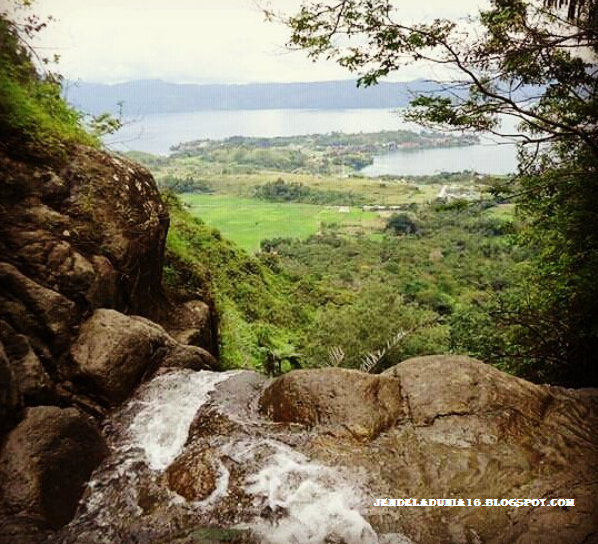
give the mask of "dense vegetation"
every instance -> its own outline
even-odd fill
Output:
[[[321,225],[321,232],[303,239],[292,237],[262,240],[260,253],[254,258],[224,239],[216,230],[188,214],[177,200],[172,200],[166,281],[170,289],[211,289],[207,296],[214,298],[220,311],[223,361],[230,366],[252,366],[271,372],[300,365],[304,367],[336,364],[360,368],[373,354],[377,371],[409,356],[432,353],[467,352],[478,354],[485,345],[483,336],[472,342],[469,329],[463,325],[472,307],[484,304],[516,284],[525,255],[512,245],[513,218],[507,207],[491,203],[411,205],[407,216],[419,227],[408,234],[396,229],[396,218],[403,214],[390,214],[382,224],[358,235],[347,235],[338,224]],[[254,217],[259,218],[260,209],[256,207]]]
[[[472,322],[494,323],[483,330],[498,341],[491,343],[494,357],[505,358],[526,377],[572,385],[598,384],[598,289],[594,280],[598,273],[598,210],[595,199],[598,188],[598,7],[597,1],[561,1],[493,0],[476,18],[477,29],[468,36],[457,22],[449,20],[410,24],[401,19],[388,0],[342,0],[332,4],[306,1],[296,15],[285,19],[291,31],[290,44],[307,49],[311,56],[333,58],[348,69],[360,72],[360,83],[368,87],[416,59],[451,67],[457,75],[451,87],[454,95],[424,94],[414,99],[409,119],[435,126],[500,132],[499,116],[507,115],[519,121],[522,132],[519,179],[503,188],[503,193],[516,197],[525,226],[519,241],[533,252],[525,283],[509,297],[489,307],[483,315],[476,314]]]
[[[331,205],[345,205],[352,206],[366,204],[367,202],[364,196],[355,194],[350,191],[342,191],[315,189],[298,182],[286,183],[282,178],[278,178],[275,182],[269,182],[265,184],[257,186],[255,190],[255,198],[276,202],[300,202],[312,204]]]

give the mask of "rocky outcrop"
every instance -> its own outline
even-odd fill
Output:
[[[126,313],[149,314],[161,301],[161,273],[168,216],[151,175],[144,169],[124,159],[84,147],[72,148],[68,162],[62,164],[25,162],[0,153],[0,198],[3,204],[0,210],[0,338],[24,405],[54,404],[58,405],[87,404],[81,396],[89,392],[73,387],[73,369],[71,346],[81,324],[97,308],[109,308]],[[8,420],[19,421],[14,408],[4,407],[13,414]]]
[[[28,519],[41,519],[41,525],[54,528],[66,522],[73,512],[82,479],[101,456],[93,454],[93,447],[103,452],[93,432],[81,431],[81,417],[63,408],[75,407],[99,419],[109,410],[127,398],[143,378],[154,372],[160,365],[193,369],[217,368],[217,361],[205,348],[204,341],[213,346],[210,312],[199,300],[181,318],[175,304],[167,300],[161,287],[164,247],[170,218],[150,172],[120,156],[81,146],[69,148],[68,159],[45,162],[22,159],[11,153],[11,149],[0,149],[0,445],[5,477],[0,491],[6,499],[1,511],[15,534],[28,531]],[[74,484],[70,487],[67,472],[60,472],[69,455],[76,464],[79,455],[90,459],[73,469]],[[54,486],[55,501],[48,499],[46,483],[53,478],[53,463],[66,486]],[[178,323],[181,343],[150,319]],[[38,461],[46,466],[36,477],[24,476],[28,470],[18,463],[29,463],[34,471]],[[28,444],[35,457],[23,457],[16,445]],[[70,451],[63,454],[58,445],[70,441]],[[47,433],[42,425],[56,415],[56,425],[47,424]],[[50,455],[51,444],[58,444],[55,455]],[[13,514],[19,519],[10,523],[6,519]],[[19,485],[15,473],[23,478]]]
[[[598,438],[598,390],[577,391],[535,385],[507,375],[478,361],[465,357],[436,356],[412,359],[395,366],[377,378],[398,392],[394,402],[400,407],[395,424],[380,431],[375,421],[362,420],[363,410],[383,403],[373,394],[354,395],[352,404],[334,395],[319,395],[319,391],[341,390],[355,391],[355,376],[337,370],[297,371],[277,380],[266,389],[261,401],[267,413],[276,414],[271,399],[273,390],[283,396],[290,390],[294,400],[286,404],[285,420],[305,420],[304,406],[313,404],[314,389],[324,412],[344,411],[346,421],[361,420],[372,440],[315,426],[315,434],[301,448],[309,455],[333,466],[349,466],[367,473],[367,486],[372,492],[372,498],[421,499],[457,498],[470,499],[541,499],[566,498],[575,499],[575,507],[474,507],[371,507],[368,512],[371,523],[378,531],[405,534],[418,544],[479,542],[497,544],[558,542],[576,544],[598,541]],[[311,384],[304,394],[296,395],[306,383]]]
[[[168,223],[168,215],[151,175],[135,163],[84,147],[78,147],[71,151],[68,163],[59,167],[52,165],[33,165],[19,162],[5,156],[0,157],[0,170],[3,176],[2,191],[3,208],[0,222],[2,233],[0,248],[4,260],[17,268],[32,281],[74,301],[83,309],[107,307],[130,313],[148,314],[159,300],[164,246]]]
[[[26,162],[7,153],[0,153],[0,333],[7,363],[0,368],[11,385],[0,397],[0,411],[6,414],[4,432],[18,421],[20,406],[51,405],[77,405],[96,415],[126,398],[142,377],[148,374],[162,362],[167,366],[184,366],[198,369],[215,367],[216,360],[202,348],[216,346],[209,307],[198,300],[178,306],[166,300],[161,285],[164,250],[169,218],[151,174],[140,166],[122,157],[80,146],[70,149],[68,160],[61,163]],[[170,324],[179,341],[151,322],[134,319],[132,315],[161,319]]]
[[[145,374],[153,371],[160,366],[176,366],[195,369],[217,369],[217,362],[208,352],[200,348],[181,345],[171,338],[162,327],[146,319],[137,316],[129,317],[113,310],[99,309],[82,325],[80,331],[71,348],[72,357],[75,368],[72,373],[72,380],[82,388],[89,390],[110,406],[117,405],[127,398]]]
[[[66,409],[45,406],[28,409],[25,417],[9,435],[0,455],[0,476],[3,486],[0,498],[0,543],[14,543],[39,542],[47,531],[62,526],[71,519],[91,472],[108,452],[105,442],[95,424],[87,417],[72,408]]]

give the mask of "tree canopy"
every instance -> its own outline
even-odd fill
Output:
[[[298,13],[285,19],[291,31],[289,46],[306,49],[311,57],[332,59],[358,75],[358,85],[372,85],[415,61],[441,66],[450,75],[441,94],[422,94],[414,99],[406,116],[411,120],[455,130],[483,130],[505,135],[500,119],[508,116],[517,120],[520,128],[514,136],[520,141],[519,176],[500,189],[517,200],[525,226],[518,241],[533,249],[535,257],[530,266],[529,285],[522,286],[517,296],[496,303],[492,325],[503,327],[503,349],[493,355],[524,376],[569,385],[598,385],[598,291],[595,280],[598,274],[598,170],[598,6],[596,0],[494,0],[476,16],[460,20],[437,19],[429,22],[407,22],[402,16],[399,2],[388,0],[340,0],[325,2],[304,2]]]

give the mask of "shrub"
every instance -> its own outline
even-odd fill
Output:
[[[396,234],[417,234],[420,230],[419,226],[416,222],[413,215],[408,213],[400,213],[398,214],[393,214],[389,219],[386,224],[385,230],[389,230]]]

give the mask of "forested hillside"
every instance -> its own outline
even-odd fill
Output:
[[[306,49],[312,57],[334,58],[339,64],[360,73],[360,85],[376,85],[388,75],[400,71],[412,60],[424,60],[439,66],[451,66],[455,71],[451,97],[424,93],[413,101],[409,119],[451,129],[487,130],[500,133],[499,114],[520,121],[521,143],[519,175],[500,190],[516,200],[523,227],[517,242],[533,251],[525,281],[511,296],[500,299],[487,316],[502,333],[501,349],[522,373],[571,385],[598,384],[598,290],[595,278],[598,271],[598,239],[596,206],[598,149],[597,114],[598,19],[596,2],[555,2],[497,1],[481,11],[477,24],[484,30],[468,35],[451,19],[419,24],[402,23],[390,4],[384,1],[357,1],[342,1],[332,5],[309,2],[296,15],[281,19],[290,27],[292,45]],[[529,86],[525,97],[518,94],[525,85]],[[353,37],[347,43],[338,38]]]

